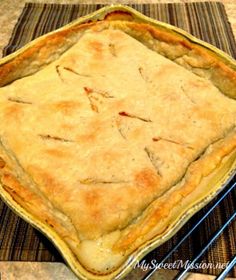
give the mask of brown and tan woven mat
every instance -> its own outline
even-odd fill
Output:
[[[214,45],[235,57],[236,57],[236,46],[232,31],[225,12],[223,4],[215,2],[203,2],[199,3],[188,3],[131,5],[136,9],[151,17],[176,25],[186,30],[196,36]],[[43,235],[12,213],[4,203],[0,201],[0,260],[44,261],[63,261],[59,254],[53,246]],[[101,7],[103,5],[70,5],[48,4],[37,4],[27,3],[15,27],[8,45],[4,48],[4,55],[9,54],[26,44],[26,43],[39,36],[57,28],[81,16],[89,13]],[[236,209],[236,193],[232,192],[215,210],[197,230],[195,230],[182,246],[169,258],[167,262],[182,261],[191,260],[198,252],[202,245],[206,244],[209,238]],[[236,252],[236,223],[232,222],[201,260],[202,262],[211,264],[216,266],[228,262]],[[196,222],[209,208],[209,205],[197,214],[169,241],[148,255],[145,260],[150,261],[154,259],[159,260],[167,251],[173,247],[181,236],[188,231]],[[217,275],[222,270],[215,268],[197,270],[203,272]],[[231,272],[231,276],[236,276],[236,269]]]

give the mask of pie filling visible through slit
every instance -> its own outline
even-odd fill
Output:
[[[101,31],[93,30],[86,31],[75,44],[66,51],[57,59],[32,75],[24,77],[0,88],[0,175],[2,185],[14,198],[17,202],[34,215],[52,227],[64,240],[82,264],[88,270],[103,274],[115,269],[136,249],[146,241],[163,232],[168,225],[171,212],[194,192],[203,178],[213,172],[225,156],[235,150],[236,142],[236,101],[222,94],[210,81],[197,75],[154,51],[121,30],[106,29]]]

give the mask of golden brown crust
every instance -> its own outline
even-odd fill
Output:
[[[55,207],[53,210],[51,203],[46,199],[45,199],[37,193],[33,192],[31,188],[28,187],[26,183],[22,184],[12,168],[12,162],[1,148],[0,154],[0,158],[2,163],[0,166],[0,182],[4,190],[11,195],[12,199],[18,203],[22,207],[32,215],[38,220],[44,223],[54,229],[57,234],[62,237],[62,238],[73,251],[73,245],[81,243],[73,226],[68,227],[68,221],[65,226],[65,221],[58,216],[56,219],[55,214]]]
[[[157,227],[159,222],[169,218],[170,218],[170,214],[174,209],[178,205],[197,188],[203,178],[209,176],[221,163],[224,158],[236,149],[236,132],[235,129],[222,140],[221,140],[211,146],[212,151],[207,152],[196,161],[189,166],[183,179],[175,186],[173,186],[173,190],[156,200],[146,209],[138,223],[136,223],[123,231],[122,235],[119,240],[114,246],[114,250],[123,251],[131,251],[135,249],[146,241],[151,239],[153,237],[148,234],[153,228]],[[155,232],[155,235],[159,235],[168,229],[170,224],[167,222],[161,232]],[[144,237],[148,235],[148,239]]]
[[[123,13],[109,15],[104,21],[73,26],[42,38],[17,56],[0,66],[1,83],[0,108],[0,179],[4,190],[11,195],[16,202],[39,219],[55,229],[86,269],[102,275],[117,268],[131,252],[139,248],[142,244],[165,231],[171,223],[172,209],[197,189],[200,182],[215,170],[222,159],[236,149],[235,117],[236,105],[234,100],[223,95],[235,98],[236,73],[233,65],[217,57],[214,53],[174,32],[147,24],[121,20],[128,17]],[[207,78],[200,78],[193,73]],[[31,77],[23,78],[34,73]],[[12,82],[8,87],[3,86]]]
[[[236,67],[228,63],[211,51],[198,44],[191,42],[188,38],[182,37],[178,34],[162,28],[157,28],[148,24],[142,24],[134,22],[122,22],[116,21],[111,24],[116,28],[123,30],[130,35],[144,43],[150,48],[188,69],[190,69],[196,74],[203,77],[208,77],[213,83],[216,86],[225,94],[235,99],[236,97],[236,73],[235,71]]]
[[[0,65],[0,74],[1,78],[0,83],[0,87],[5,85],[13,81],[22,77],[30,75],[36,72],[46,65],[50,63],[56,59],[76,42],[81,34],[87,29],[95,25],[95,23],[86,23],[88,24],[79,25],[67,30],[62,30],[56,33],[53,33],[43,37],[38,40],[30,47],[21,52],[15,57],[11,59],[5,63]]]
[[[114,252],[122,252],[122,254],[128,255],[138,247],[154,237],[165,233],[170,225],[171,213],[179,203],[196,189],[202,179],[210,174],[219,166],[223,159],[233,151],[236,147],[236,132],[234,128],[224,139],[218,141],[206,149],[205,154],[189,166],[184,177],[170,192],[156,200],[143,212],[138,223],[131,225],[124,229],[113,247]],[[54,215],[50,213],[48,206],[45,209],[45,202],[37,195],[33,193],[29,188],[22,186],[9,167],[5,162],[3,154],[1,152],[1,159],[0,180],[3,187],[12,197],[20,205],[26,210],[37,218],[51,227],[66,241],[71,250],[75,252],[80,241],[77,234],[71,229],[68,232],[68,227],[58,222]],[[137,180],[150,182],[148,175]],[[96,273],[105,275],[104,272],[94,270],[88,267],[86,268]],[[161,220],[162,224],[156,232],[155,230]]]
[[[0,66],[0,71],[1,79],[0,86],[4,85],[16,79],[33,73],[54,60],[61,54],[73,45],[78,39],[83,32],[92,27],[102,29],[111,27],[119,29],[127,33],[140,41],[149,47],[186,68],[191,70],[199,76],[207,77],[225,94],[232,98],[236,98],[236,78],[235,65],[233,65],[212,51],[198,44],[192,42],[187,38],[167,29],[150,25],[151,24],[133,22],[134,18],[126,13],[117,13],[113,12],[108,15],[105,21],[91,22],[73,26],[69,29],[63,30],[46,36],[35,43],[33,47],[27,49],[12,60]],[[32,66],[29,70],[29,66],[36,61],[40,64]],[[55,47],[58,49],[57,53],[54,53]]]

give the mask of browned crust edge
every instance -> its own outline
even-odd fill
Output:
[[[51,62],[71,46],[78,40],[78,35],[91,28],[115,28],[120,29],[146,44],[147,46],[182,65],[188,69],[203,70],[196,74],[206,75],[223,93],[231,97],[236,98],[236,73],[232,66],[226,63],[213,52],[191,42],[185,38],[180,37],[165,30],[157,28],[147,24],[132,22],[115,21],[105,22],[101,22],[91,23],[75,26],[67,30],[62,30],[56,33],[48,35],[38,41],[31,47],[27,49],[16,57],[0,66],[0,77],[1,75],[0,87],[14,80],[33,73],[37,71],[45,65]],[[148,239],[138,237],[147,235],[148,231],[156,225],[158,220],[168,217],[170,208],[197,186],[201,179],[213,171],[221,162],[224,157],[236,148],[236,132],[231,137],[227,138],[207,156],[202,158],[190,167],[186,175],[186,183],[183,187],[181,194],[175,194],[167,205],[165,200],[161,203],[161,208],[153,203],[151,211],[148,209],[138,226],[134,226],[128,231],[124,230],[122,237],[114,248],[114,250],[132,252]],[[32,210],[29,201],[36,199],[40,205],[39,198],[30,192],[25,192],[26,188],[22,186],[8,166],[4,164],[4,161],[0,161],[0,170],[8,169],[3,178],[4,189],[24,208],[29,211],[38,216],[39,207]],[[57,222],[53,216],[47,214],[43,220],[57,231],[62,236],[66,236],[63,227]],[[187,54],[192,54],[193,61],[183,60],[179,59]],[[174,54],[169,51],[171,47],[175,48],[179,47],[178,53]],[[58,48],[61,50],[54,56],[52,56],[53,51]],[[38,60],[38,63],[32,68],[26,66],[31,66],[32,62]],[[194,64],[199,58],[200,64]],[[210,161],[213,165],[207,165]],[[205,168],[200,168],[202,164]]]
[[[96,24],[92,22],[90,23],[86,23],[82,25],[78,25],[64,30],[60,30],[55,33],[50,33],[36,39],[27,45],[25,49],[16,56],[0,65],[0,86],[3,86],[15,80],[32,74],[38,71],[46,65],[57,59],[60,55],[76,43],[80,36],[86,30],[90,28]]]
[[[183,179],[169,191],[149,205],[149,206],[142,214],[141,220],[128,227],[123,231],[121,236],[117,243],[115,244],[113,249],[116,251],[128,251],[129,253],[137,248],[144,243],[167,230],[170,224],[171,212],[176,206],[198,187],[202,180],[215,171],[219,166],[224,158],[236,150],[236,129],[229,133],[226,137],[209,146],[204,154],[197,160],[191,163]],[[161,232],[149,233],[164,220],[166,220],[165,226]],[[211,145],[211,150],[209,153],[209,148]]]
[[[169,191],[159,198],[152,202],[140,216],[138,222],[128,226],[121,231],[121,235],[119,239],[113,247],[114,252],[122,252],[127,257],[145,243],[156,237],[166,233],[171,223],[171,211],[183,200],[194,191],[203,179],[212,173],[218,168],[224,158],[236,150],[236,130],[234,129],[222,139],[209,146],[201,157],[197,160],[191,163],[183,179],[176,185],[171,188],[171,197]],[[40,197],[21,183],[12,168],[10,159],[0,149],[0,181],[4,189],[12,198],[19,205],[38,219],[52,228],[66,243],[70,249],[75,259],[79,260],[73,252],[77,251],[73,248],[73,244],[79,244],[80,240],[76,233],[69,230],[60,223],[50,212],[48,207]],[[106,271],[98,275],[108,275]],[[162,224],[157,231],[154,229]],[[94,274],[90,269],[83,267]],[[113,269],[110,273],[114,273]]]
[[[170,30],[155,27],[149,24],[143,23],[129,22],[115,21],[110,23],[114,27],[122,30],[143,43],[148,47],[196,74],[202,77],[206,77],[224,94],[232,98],[236,99],[236,66],[225,61],[221,56],[209,49],[196,43],[192,42],[187,38]]]
[[[232,98],[236,98],[236,66],[227,61],[220,55],[205,47],[193,42],[186,37],[161,26],[157,27],[150,24],[132,21],[129,14],[122,13],[122,17],[128,21],[120,20],[120,14],[117,18],[117,13],[113,12],[105,20],[74,25],[70,27],[62,29],[56,32],[45,35],[35,40],[30,46],[13,58],[6,62],[0,65],[0,86],[3,86],[17,79],[31,74],[39,70],[44,66],[58,58],[64,52],[74,44],[85,31],[91,29],[102,30],[108,28],[120,29],[140,41],[148,47],[188,69],[200,76],[207,77],[224,94]]]
[[[4,151],[1,148],[0,153],[0,171],[0,183],[3,189],[10,195],[13,200],[25,210],[29,213],[33,215],[38,220],[52,228],[67,244],[73,253],[73,248],[72,244],[79,244],[80,240],[72,224],[69,230],[63,225],[63,221],[55,217],[52,212],[52,208],[49,201],[48,201],[37,194],[25,184],[23,184],[16,174],[14,170],[13,166],[11,166],[11,161]]]

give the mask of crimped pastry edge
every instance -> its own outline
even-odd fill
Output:
[[[59,31],[42,37],[29,45],[25,50],[21,51],[15,56],[9,56],[9,58],[2,60],[2,65],[0,62],[0,73],[3,77],[0,86],[7,84],[14,80],[33,73],[39,70],[40,68],[54,60],[57,56],[51,56],[50,51],[59,46],[65,46],[60,49],[61,53],[59,55],[71,46],[78,39],[78,35],[83,33],[88,29],[93,28],[97,29],[104,28],[117,28],[126,32],[130,35],[143,42],[147,42],[151,35],[151,40],[159,40],[163,37],[166,38],[168,46],[176,46],[179,42],[183,47],[185,49],[193,51],[193,53],[203,59],[207,64],[197,68],[203,69],[202,75],[204,76],[209,69],[214,73],[211,74],[212,82],[225,94],[234,98],[236,97],[236,91],[234,91],[236,84],[236,75],[234,62],[223,58],[220,54],[219,56],[210,49],[206,49],[191,41],[185,38],[162,29],[162,27],[157,33],[155,28],[151,25],[141,24],[136,22],[122,21],[109,21],[114,18],[113,15],[103,22],[93,22],[80,25],[72,25],[66,29],[62,29]],[[26,67],[31,60],[33,61],[39,58],[43,61],[37,65],[34,65],[34,68]],[[158,51],[158,47],[153,42],[149,42],[148,47]],[[224,77],[224,83],[218,86],[219,77]],[[189,69],[190,65],[187,62],[184,66]],[[209,68],[209,63],[214,66],[214,68]],[[163,55],[168,56],[163,49]],[[49,46],[46,43],[47,41],[51,42]],[[64,246],[58,245],[59,248]],[[213,59],[214,63],[212,64],[211,63]]]
[[[164,215],[161,227],[156,230],[155,226],[158,225],[159,211],[159,207],[155,208],[156,200],[142,213],[141,218],[147,212],[145,219],[148,225],[144,223],[139,229],[143,230],[143,225],[147,229],[146,233],[140,235],[138,239],[134,238],[131,231],[131,236],[121,239],[114,249],[124,253],[124,261],[108,273],[103,273],[91,270],[87,267],[83,265],[73,252],[73,248],[69,244],[67,239],[60,236],[74,235],[69,231],[65,230],[52,215],[50,217],[50,211],[44,211],[42,216],[36,214],[42,205],[39,197],[36,197],[38,203],[38,207],[30,210],[26,205],[30,204],[30,198],[35,195],[21,184],[11,165],[11,161],[7,155],[4,156],[3,148],[0,151],[0,156],[4,159],[0,171],[0,175],[5,174],[5,179],[3,183],[1,175],[0,194],[4,201],[19,215],[39,230],[43,232],[56,246],[61,251],[62,255],[76,274],[83,279],[113,279],[116,275],[118,280],[123,278],[133,267],[138,260],[150,251],[163,243],[174,235],[177,231],[190,217],[204,206],[220,192],[223,187],[235,171],[236,161],[235,147],[236,145],[236,132],[235,129],[226,136],[226,141],[222,139],[208,146],[204,154],[197,160],[191,163],[186,174],[179,184],[189,176],[188,180],[182,187],[187,191],[191,188],[199,186],[199,180],[196,184],[196,178],[195,174],[202,170],[204,174],[200,172],[201,182],[205,175],[206,180],[209,175],[219,168],[226,168],[220,176],[213,190],[208,191],[207,195],[200,194],[193,202],[191,199],[191,205],[179,212],[177,216],[171,217],[168,215]],[[212,160],[210,168],[206,168],[206,163],[210,159]],[[229,157],[231,158],[222,164],[222,159]],[[179,188],[178,182],[172,189]],[[148,219],[151,215],[151,227]],[[209,146],[212,151],[208,153]],[[202,163],[205,168],[201,167]],[[210,177],[209,182],[213,178]],[[163,196],[168,193],[168,190]]]
[[[196,160],[190,163],[183,178],[175,185],[152,203],[146,209],[142,214],[143,219],[141,218],[136,229],[136,224],[134,224],[133,229],[128,231],[118,242],[115,246],[115,249],[127,249],[131,251],[142,243],[142,236],[149,235],[149,238],[154,238],[150,236],[157,233],[156,232],[152,233],[152,229],[156,227],[161,220],[171,216],[171,212],[175,207],[178,204],[183,200],[200,185],[201,181],[215,171],[220,165],[225,157],[230,154],[235,152],[236,148],[236,130],[234,129],[222,139],[208,146],[203,154]],[[171,191],[177,189],[177,193]],[[210,148],[212,151],[208,152]]]
[[[213,46],[195,38],[186,32],[176,27],[150,19],[131,8],[119,5],[111,7],[111,11],[106,13],[106,8],[102,9],[81,20],[75,21],[55,31],[42,36],[28,44],[20,50],[0,61],[0,74],[2,78],[0,82],[0,87],[20,78],[35,73],[43,67],[53,61],[74,44],[85,31],[90,28],[101,29],[111,28],[120,29],[140,41],[147,46],[195,73],[200,76],[208,77],[217,88],[226,95],[232,98],[236,98],[236,62],[225,53]],[[102,15],[102,18],[97,17],[94,15]],[[177,46],[182,46],[182,49],[178,49]],[[52,51],[57,50],[57,53]]]

